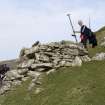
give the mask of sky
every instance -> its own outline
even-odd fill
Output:
[[[42,43],[54,42],[57,41],[66,40],[70,40],[75,41],[73,37],[71,36],[72,32],[72,31],[67,14],[70,13],[73,24],[75,30],[80,30],[80,28],[78,25],[78,20],[83,20],[84,24],[88,25],[89,27],[89,16],[90,18],[91,24],[91,28],[94,32],[95,31],[99,29],[105,25],[105,12],[104,14],[105,6],[105,0],[56,0],[0,0],[0,61],[2,60],[13,59],[18,58],[20,51],[23,47],[29,48],[34,42],[38,40]],[[78,36],[77,34],[78,38],[79,40],[79,34]]]

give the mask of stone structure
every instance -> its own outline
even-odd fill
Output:
[[[0,94],[2,94],[7,91],[11,89],[11,87],[16,85],[20,85],[22,81],[26,81],[28,78],[32,78],[32,80],[29,87],[28,88],[30,91],[35,85],[39,84],[37,85],[42,84],[38,81],[41,75],[41,74],[46,73],[48,76],[48,74],[57,70],[59,70],[58,68],[62,67],[77,66],[81,66],[83,61],[84,62],[91,61],[91,60],[88,56],[88,52],[83,48],[78,45],[74,44],[72,44],[61,42],[57,42],[46,44],[40,44],[38,41],[34,44],[33,44],[31,48],[23,48],[20,53],[19,58],[21,62],[17,67],[16,70],[11,70],[7,72],[5,77],[3,81],[4,81],[2,86],[0,90]]]

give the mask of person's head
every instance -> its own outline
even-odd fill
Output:
[[[83,24],[84,23],[80,20],[79,19],[78,23],[81,27]]]

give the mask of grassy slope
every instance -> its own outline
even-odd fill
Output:
[[[93,62],[84,63],[82,67],[64,68],[62,68],[55,73],[49,75],[44,77],[43,84],[41,87],[45,89],[40,93],[36,95],[35,93],[35,89],[34,88],[32,92],[27,92],[27,86],[29,82],[30,81],[28,81],[20,86],[16,87],[16,90],[8,92],[6,95],[2,96],[0,96],[0,104],[3,105],[105,105],[105,61],[95,62],[91,61]],[[105,49],[98,46],[97,48],[93,49],[89,49],[90,56],[93,56],[96,52],[100,52],[104,51],[105,53]],[[104,35],[104,29],[102,29],[96,33],[98,38],[98,39],[102,39],[102,38]]]
[[[105,27],[102,28],[96,32],[97,37],[99,41],[99,44],[103,38],[104,36],[105,38]]]
[[[44,89],[42,92],[37,95],[35,93],[34,88],[32,92],[28,93],[27,90],[27,86],[28,82],[23,84],[22,86],[17,87],[17,91],[9,92],[7,95],[3,96],[0,97],[0,103],[3,103],[0,105],[92,105],[104,105],[105,103],[105,61],[100,61],[102,62],[90,62],[85,64],[81,67],[66,68],[62,68],[58,71],[57,72],[45,77],[43,81],[43,85],[41,87],[45,88]]]

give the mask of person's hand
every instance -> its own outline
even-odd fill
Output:
[[[75,31],[75,33],[80,33],[80,31]]]

